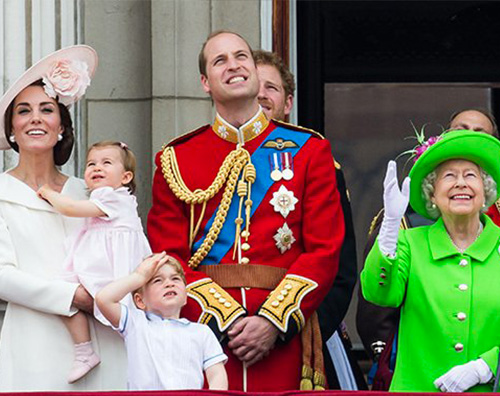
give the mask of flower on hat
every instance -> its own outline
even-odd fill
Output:
[[[67,106],[69,106],[79,100],[85,93],[87,88],[90,84],[90,79],[88,71],[88,66],[85,62],[74,60],[63,60],[56,61],[43,78],[44,88],[47,95],[52,98],[58,97],[59,102]]]
[[[427,124],[423,125],[419,132],[412,122],[411,123],[415,133],[415,136],[409,137],[417,140],[418,144],[411,149],[404,152],[399,155],[398,158],[403,155],[410,154],[410,159],[412,159],[415,163],[418,159],[427,149],[440,140],[441,140],[443,135],[432,136],[426,140],[425,135],[425,127]]]

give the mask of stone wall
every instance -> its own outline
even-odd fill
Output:
[[[151,201],[151,181],[154,168],[154,155],[163,145],[174,137],[212,121],[213,107],[209,97],[201,89],[197,61],[200,48],[209,33],[214,30],[225,29],[235,30],[248,39],[251,45],[258,47],[260,43],[260,0],[84,0],[83,18],[84,42],[94,47],[98,52],[100,61],[97,73],[87,96],[84,120],[86,133],[84,145],[105,139],[115,139],[127,142],[136,155],[138,162],[138,196],[141,217],[145,220]]]

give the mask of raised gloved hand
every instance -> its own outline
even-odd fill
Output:
[[[407,176],[403,182],[401,190],[399,188],[397,177],[397,169],[395,161],[389,161],[386,174],[384,181],[384,192],[383,196],[384,204],[384,216],[378,238],[379,247],[382,253],[392,256],[396,253],[397,242],[401,219],[403,218],[409,202],[409,192],[410,180]]]
[[[493,374],[489,367],[483,359],[479,358],[462,365],[455,366],[446,373],[435,380],[434,385],[443,392],[463,392],[478,384],[483,384],[488,382],[492,379]]]

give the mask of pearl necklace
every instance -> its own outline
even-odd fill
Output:
[[[483,230],[483,225],[480,221],[476,236],[474,240],[470,245],[465,248],[461,248],[456,245],[448,231],[449,230],[446,230],[449,238],[453,245],[457,250],[460,254],[463,254],[467,248],[471,245],[476,241]]]

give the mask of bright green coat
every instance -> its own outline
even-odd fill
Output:
[[[496,375],[500,341],[500,230],[487,216],[481,215],[484,229],[476,241],[461,255],[454,247],[441,219],[432,225],[400,231],[396,258],[390,259],[381,254],[378,243],[374,245],[367,258],[364,269],[361,274],[361,283],[363,295],[367,300],[382,306],[402,307],[398,339],[398,347],[395,371],[390,391],[438,391],[432,382],[453,367],[481,357]],[[479,392],[488,392],[492,390],[491,384],[474,386],[470,391]]]

